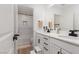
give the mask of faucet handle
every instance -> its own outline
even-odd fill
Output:
[[[74,30],[75,32],[79,32],[79,30]]]
[[[69,32],[78,32],[79,30],[69,30]]]

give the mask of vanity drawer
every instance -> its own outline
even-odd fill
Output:
[[[47,47],[45,48],[49,49],[49,45],[47,45],[43,44],[43,47]]]
[[[43,36],[43,43],[45,43],[49,44],[49,37]]]
[[[50,45],[46,42],[42,43],[46,46]]]
[[[50,40],[51,43],[53,43],[64,49],[64,50],[68,51],[70,54],[79,54],[79,46],[77,46],[68,42],[67,42],[58,39],[60,39],[52,38]],[[52,41],[52,42],[51,42]]]
[[[48,41],[50,37],[45,35],[43,35],[43,39],[47,41]]]
[[[42,38],[46,41],[48,41],[49,38],[48,37],[44,37]]]

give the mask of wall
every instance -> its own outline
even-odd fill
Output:
[[[31,38],[33,38],[33,17],[31,16],[20,14],[18,16],[18,31],[20,35],[18,40],[17,41],[17,45],[23,45],[31,42]]]

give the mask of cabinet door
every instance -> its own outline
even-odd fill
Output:
[[[61,53],[64,54],[71,54],[66,50],[62,49]]]
[[[49,54],[49,49],[47,47],[43,47],[43,53],[45,54]]]
[[[61,51],[61,47],[54,43],[55,41],[54,42],[55,38],[50,38],[50,54],[60,54],[61,53],[60,49]]]
[[[50,54],[59,54],[60,53],[60,49],[62,49],[56,45],[52,43],[50,43]]]

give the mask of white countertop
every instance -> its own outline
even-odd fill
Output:
[[[52,38],[57,38],[55,39],[61,40],[66,42],[71,43],[75,45],[79,46],[79,37],[75,37],[69,36],[65,37],[67,36],[62,36],[61,34],[57,34],[52,32],[53,33],[48,33],[41,31],[35,31],[38,33],[48,36]]]

